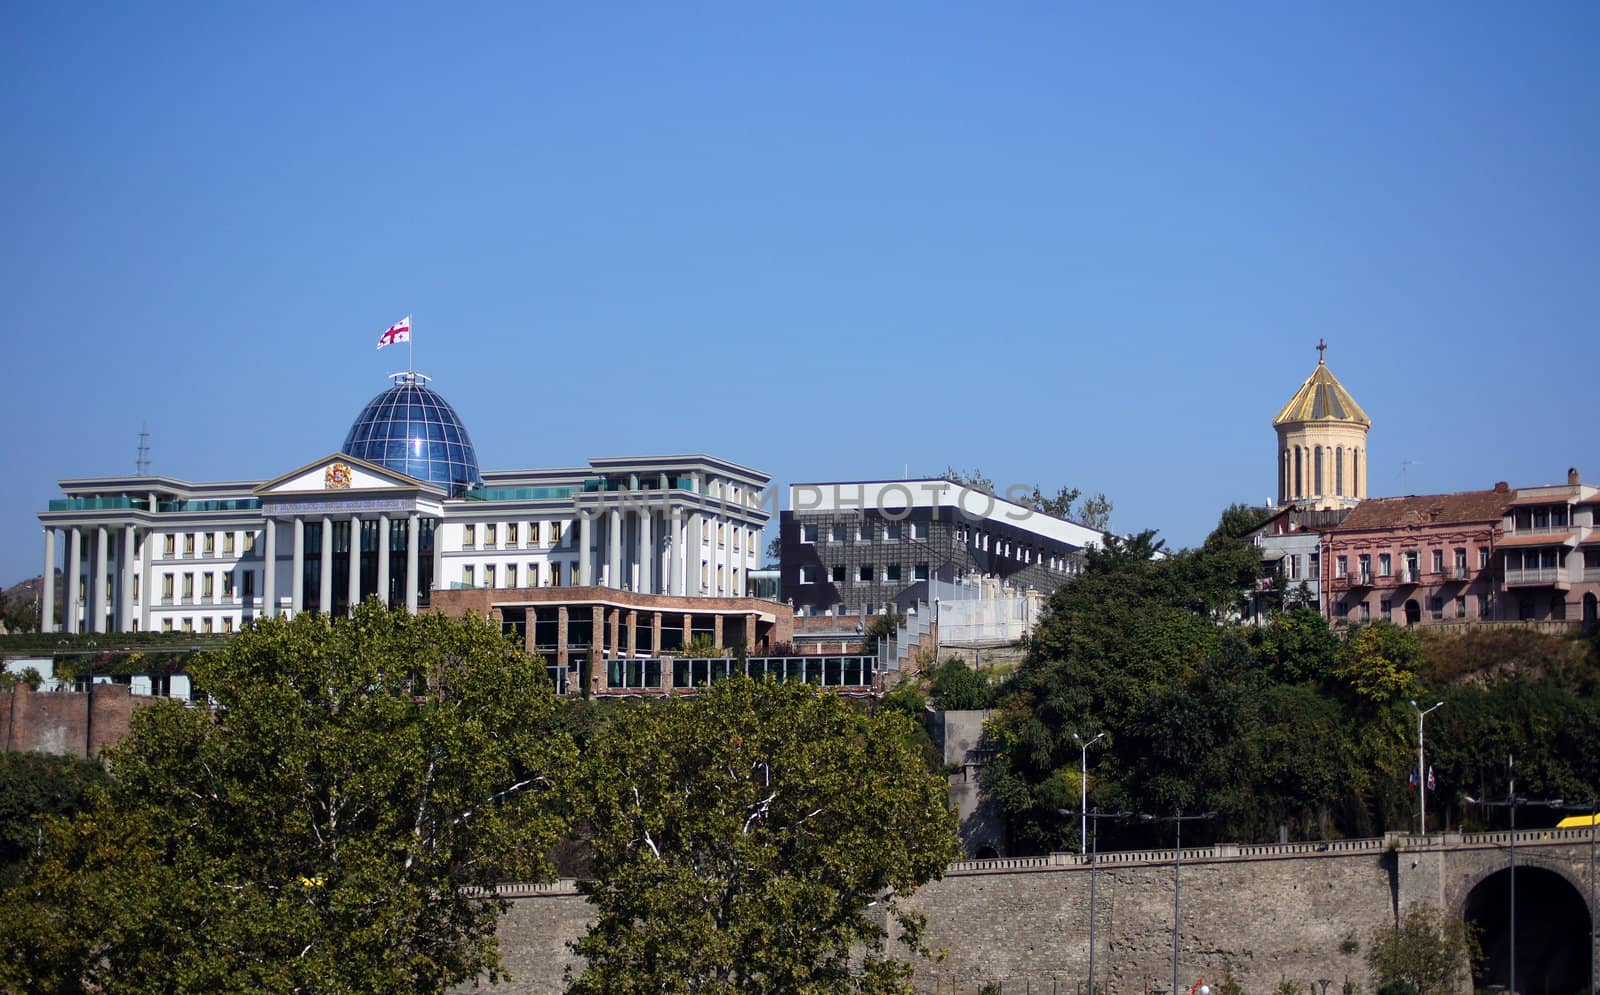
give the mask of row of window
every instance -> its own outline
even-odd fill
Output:
[[[823,533],[819,524],[807,523],[800,525],[800,539],[801,543],[816,544],[823,535],[831,543],[884,541],[893,542],[904,538],[925,541],[929,538],[929,525],[921,522],[894,522],[878,523],[866,520],[850,524],[831,524]],[[1041,564],[1053,570],[1067,572],[1073,569],[1067,557],[1038,548],[1019,544],[983,531],[964,529],[954,530],[954,540],[963,543],[970,542],[974,549],[1027,564]]]
[[[177,631],[207,635],[219,633],[224,634],[232,634],[235,630],[234,617],[225,615],[215,620],[211,617],[200,617],[198,631],[196,627],[196,620],[192,617],[183,617],[176,622],[170,617],[161,619],[161,631],[168,634]],[[134,620],[134,630],[138,631],[138,622]]]
[[[877,566],[869,564],[861,564],[855,568],[855,582],[862,584],[903,582],[903,572],[900,565]],[[806,565],[799,568],[799,583],[803,585],[818,583],[819,569],[816,565]],[[829,582],[836,585],[848,583],[850,571],[846,566],[831,566],[828,572]],[[926,581],[929,577],[929,564],[920,562],[912,568],[912,581]]]
[[[1428,598],[1428,611],[1432,620],[1439,621],[1447,618],[1464,619],[1469,618],[1469,602],[1474,596],[1460,595],[1448,600],[1442,596],[1436,595]],[[1409,600],[1402,605],[1397,616],[1395,603],[1390,599],[1380,599],[1379,608],[1381,619],[1403,623],[1413,623],[1420,620],[1420,610],[1415,600]],[[1343,599],[1335,604],[1335,616],[1341,620],[1350,621],[1353,615],[1356,621],[1369,622],[1373,620],[1371,601],[1365,600],[1353,604]],[[1493,594],[1476,595],[1476,615],[1482,619],[1493,618]]]
[[[1280,493],[1285,497],[1301,498],[1326,495],[1324,469],[1328,462],[1332,462],[1333,493],[1337,496],[1346,496],[1345,482],[1346,452],[1343,446],[1325,447],[1319,445],[1312,447],[1297,446],[1283,450]],[[1349,449],[1351,474],[1350,496],[1360,496],[1361,449]]]
[[[219,596],[225,600],[231,600],[235,595],[235,574],[230,571],[215,573],[209,572],[187,572],[180,574],[166,572],[160,573],[161,599],[162,604],[173,604],[176,591],[181,590],[182,603],[192,603],[196,597],[198,580],[198,596],[203,601],[210,601]],[[239,593],[246,598],[254,597],[257,571],[246,570],[238,573]],[[136,574],[133,579],[133,600],[136,604],[140,599],[140,577]]]
[[[556,547],[561,546],[563,534],[572,535],[563,527],[567,524],[563,521],[464,524],[462,546],[463,550]],[[752,554],[757,550],[758,529],[718,522],[715,530],[705,529],[702,533],[702,546],[708,546],[714,540],[719,547],[726,546],[731,535],[732,550],[738,553],[748,548]]]
[[[1401,553],[1403,567],[1409,577],[1413,579],[1422,576],[1420,550],[1408,550]],[[1452,575],[1455,579],[1464,579],[1469,567],[1469,552],[1467,548],[1458,547],[1453,550]],[[1393,575],[1394,559],[1391,553],[1379,553],[1377,557],[1377,577],[1388,577]],[[1356,559],[1359,576],[1365,580],[1373,576],[1373,554],[1359,554]],[[1445,551],[1441,549],[1432,549],[1429,574],[1445,574]],[[1349,556],[1341,555],[1335,558],[1335,578],[1343,578],[1349,575]],[[1481,570],[1489,567],[1491,552],[1488,547],[1477,547],[1477,568]]]
[[[232,532],[209,532],[168,533],[162,534],[162,557],[168,559],[177,558],[180,538],[182,547],[182,556],[192,558],[197,556],[212,557],[219,555],[226,556],[236,555],[236,549],[250,555],[255,549],[258,533],[254,531]]]
[[[572,560],[564,568],[561,562],[552,562],[544,566],[534,561],[519,568],[519,564],[484,564],[481,572],[475,564],[464,565],[462,569],[462,587],[475,588],[561,587],[565,576],[567,586],[576,586],[579,578],[578,563]],[[729,572],[721,563],[715,566],[714,575],[710,564],[702,560],[700,567],[700,585],[703,590],[719,595],[730,593],[726,581],[731,576],[733,594],[742,593],[740,583],[744,572],[736,566]],[[712,588],[713,575],[715,584]]]
[[[852,525],[842,524],[831,524],[826,533],[827,541],[838,543],[851,541],[862,542],[875,541],[880,535],[879,523],[862,521]],[[927,540],[929,536],[929,525],[922,522],[882,522],[881,534],[883,539],[889,541],[898,541],[907,536],[914,540]],[[804,543],[814,543],[819,542],[820,526],[813,522],[800,525],[800,541]]]

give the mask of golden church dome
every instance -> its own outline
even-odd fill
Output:
[[[1317,366],[1274,419],[1274,426],[1311,422],[1356,424],[1370,429],[1371,420],[1325,364],[1319,348],[1319,361]]]

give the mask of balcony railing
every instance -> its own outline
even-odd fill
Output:
[[[1512,568],[1508,567],[1505,572],[1505,585],[1510,586],[1567,586],[1560,568]]]
[[[1446,579],[1452,581],[1466,581],[1471,579],[1469,568],[1464,564],[1454,564],[1446,568],[1445,573]]]

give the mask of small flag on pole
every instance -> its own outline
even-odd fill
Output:
[[[1433,767],[1430,764],[1427,771],[1427,776],[1426,783],[1428,791],[1432,792],[1436,791],[1436,781]]]
[[[409,343],[411,332],[411,317],[408,315],[388,328],[379,339],[377,346],[380,350],[385,346],[398,343]]]
[[[1418,777],[1416,769],[1412,769],[1409,774],[1408,781],[1408,789],[1416,789],[1418,782]]]

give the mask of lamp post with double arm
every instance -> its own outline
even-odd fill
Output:
[[[1085,741],[1077,732],[1072,734],[1073,740],[1081,746],[1080,770],[1080,857],[1086,852],[1087,837],[1087,753],[1089,748],[1106,736],[1105,731]]]
[[[1507,991],[1513,993],[1517,991],[1516,982],[1516,879],[1515,874],[1516,812],[1519,807],[1565,808],[1565,803],[1562,799],[1536,800],[1514,795],[1514,777],[1509,782],[1510,791],[1504,800],[1496,801],[1480,800],[1465,795],[1466,802],[1492,808],[1507,808],[1510,814],[1510,826],[1508,850],[1509,890],[1509,946]]]
[[[1441,701],[1423,710],[1414,699],[1409,704],[1417,713],[1418,741],[1418,764],[1417,771],[1419,802],[1419,828],[1418,835],[1426,835],[1426,794],[1428,789],[1426,773],[1424,749],[1424,719],[1428,714],[1445,704]]]
[[[1172,987],[1172,995],[1178,995],[1181,907],[1181,827],[1184,822],[1191,821],[1210,820],[1218,814],[1214,811],[1196,815],[1183,815],[1180,811],[1171,816],[1159,816],[1141,813],[1139,817],[1144,822],[1171,822],[1175,825],[1174,898]]]

